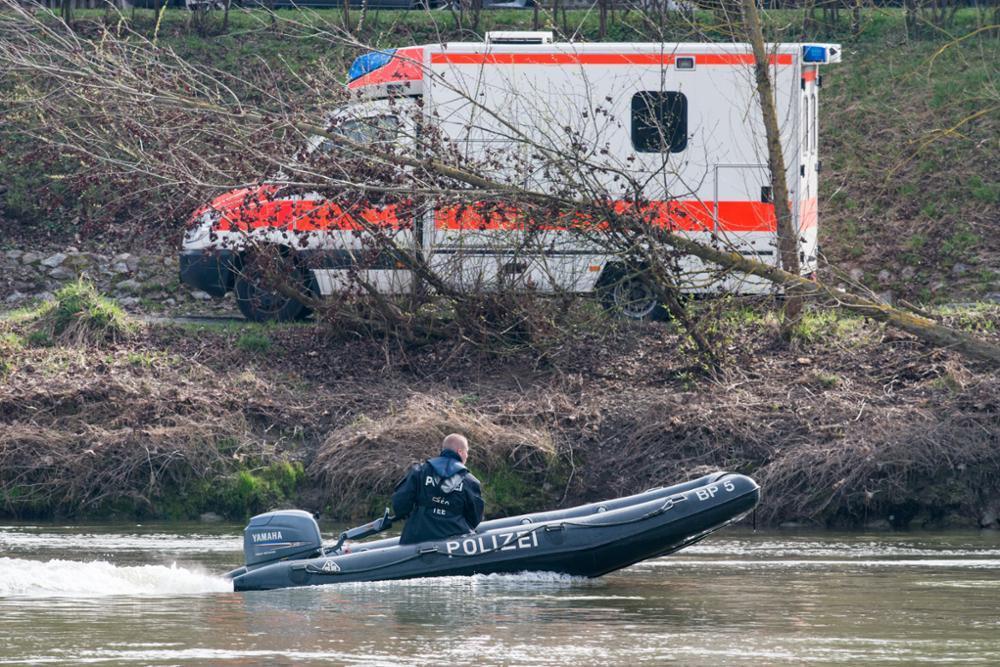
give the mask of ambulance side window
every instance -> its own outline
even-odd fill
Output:
[[[343,137],[352,142],[364,145],[373,144],[388,144],[394,142],[400,133],[401,121],[394,115],[379,115],[359,118],[351,118],[335,124],[331,129],[332,133]],[[334,142],[327,138],[316,137],[312,142],[312,146],[308,152],[318,151],[322,153],[329,153],[334,147]]]
[[[631,102],[631,137],[633,146],[636,151],[649,153],[680,152],[686,149],[688,134],[687,124],[688,108],[686,96],[680,92],[644,91],[634,95]]]

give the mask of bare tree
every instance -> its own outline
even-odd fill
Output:
[[[165,187],[243,192],[230,224],[248,299],[263,282],[273,282],[277,292],[308,307],[332,309],[330,317],[391,336],[425,340],[444,334],[471,341],[511,340],[538,326],[550,326],[573,291],[555,288],[545,307],[533,309],[533,282],[561,271],[545,264],[545,248],[559,242],[559,235],[575,234],[622,267],[617,285],[646,285],[668,308],[710,367],[718,363],[718,349],[681,300],[684,258],[699,258],[710,281],[728,274],[759,277],[787,291],[881,320],[935,345],[951,347],[971,357],[1000,363],[998,347],[924,318],[801,278],[794,263],[770,266],[727,247],[714,247],[672,230],[649,200],[647,179],[670,177],[669,152],[647,175],[610,155],[597,136],[619,121],[595,99],[586,105],[589,113],[559,127],[545,124],[545,104],[531,109],[540,125],[526,129],[453,82],[450,91],[476,121],[464,122],[463,132],[499,132],[505,149],[493,152],[486,142],[472,155],[440,128],[441,119],[420,127],[422,114],[405,95],[388,99],[400,126],[388,128],[363,111],[333,112],[351,99],[340,88],[339,75],[319,67],[302,95],[276,89],[271,80],[243,80],[193,64],[137,34],[102,34],[98,45],[14,4],[0,20],[0,62],[18,94],[7,101],[14,119],[37,139],[106,167],[158,180]],[[331,215],[341,220],[352,261],[347,284],[331,305],[310,295],[299,261]],[[426,255],[417,248],[419,222],[441,212],[474,222],[460,226],[458,253]],[[265,211],[277,191],[293,193],[299,202],[319,202],[303,208],[294,230],[284,223],[261,227],[239,218],[239,210]],[[503,245],[512,259],[496,271],[461,249],[481,238]],[[414,279],[410,290],[386,290],[379,283],[378,262],[405,267]],[[330,42],[363,47],[338,27],[327,31]],[[276,174],[263,182],[248,179],[247,174]],[[479,224],[488,224],[500,233],[485,236]],[[772,179],[783,175],[783,165],[772,164]],[[526,271],[524,258],[537,258],[538,266]],[[289,156],[289,145],[304,145],[309,148]],[[372,210],[393,211],[391,219],[373,215]],[[775,187],[776,202],[788,199]],[[448,225],[433,233],[448,236]]]
[[[754,68],[757,92],[766,135],[771,188],[777,221],[779,249],[782,269],[797,276],[800,272],[798,233],[794,226],[789,201],[786,170],[773,88],[771,80],[771,56],[764,41],[763,31],[755,0],[742,0],[743,13],[746,29],[753,51],[755,63]],[[787,339],[791,334],[792,329],[801,316],[802,298],[793,287],[785,296],[783,334]]]

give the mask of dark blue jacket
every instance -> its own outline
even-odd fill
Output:
[[[395,517],[407,519],[400,540],[400,544],[409,544],[445,538],[472,532],[482,520],[484,509],[480,482],[465,468],[456,452],[444,449],[439,456],[413,466],[397,485],[391,499]]]

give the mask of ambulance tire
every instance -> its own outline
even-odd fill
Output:
[[[602,306],[610,313],[619,318],[640,321],[663,321],[669,319],[668,310],[655,298],[655,292],[642,276],[626,276],[624,269],[609,267],[605,271],[597,285],[597,290]]]
[[[235,279],[234,292],[238,308],[247,320],[255,322],[286,322],[304,319],[312,312],[302,302],[269,288],[264,283],[259,271],[255,270],[253,260],[245,259]],[[286,259],[288,265],[283,273],[289,277],[292,284],[301,285],[303,290],[307,289],[305,273],[289,255]]]

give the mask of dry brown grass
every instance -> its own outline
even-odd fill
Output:
[[[888,518],[892,524],[905,528],[912,519],[932,525],[950,512],[973,520],[1000,497],[1000,403],[1000,382],[995,378],[983,378],[961,389],[948,387],[948,379],[936,379],[935,398],[905,407],[875,409],[866,417],[863,406],[853,419],[845,420],[837,432],[826,438],[806,437],[797,446],[778,448],[758,472],[758,478],[773,499],[762,506],[762,518],[768,522],[806,518],[831,520],[843,524],[866,518]]]
[[[523,476],[543,475],[558,454],[552,436],[546,429],[524,423],[506,422],[473,409],[457,401],[418,394],[411,397],[402,408],[377,419],[361,418],[350,425],[332,432],[320,448],[308,472],[319,480],[330,503],[331,512],[339,516],[350,516],[370,506],[372,499],[383,499],[391,493],[409,465],[437,454],[437,446],[448,433],[459,432],[470,440],[470,467],[486,476],[501,471],[512,470]]]
[[[91,510],[107,504],[128,502],[140,511],[149,510],[164,491],[182,489],[192,481],[224,473],[245,456],[262,456],[266,444],[254,436],[242,411],[235,411],[212,395],[165,384],[147,374],[136,375],[112,364],[79,367],[69,360],[61,378],[49,377],[40,382],[25,382],[4,392],[0,401],[0,499],[9,513],[30,512],[35,508],[58,507],[67,512]],[[229,443],[223,454],[220,443]]]
[[[599,460],[590,460],[586,473],[627,460],[632,467],[617,466],[618,474],[608,481],[617,493],[682,479],[711,470],[724,469],[750,474],[762,485],[763,495],[757,518],[770,526],[787,521],[810,521],[818,525],[855,526],[870,519],[886,518],[898,526],[936,526],[949,515],[963,516],[972,524],[1000,495],[1000,380],[993,374],[976,372],[952,360],[926,359],[919,363],[886,355],[861,358],[855,353],[831,360],[823,373],[810,365],[742,369],[713,387],[705,386],[695,392],[653,397],[637,392],[621,400],[633,408],[602,426],[601,433],[616,437],[613,456],[590,447]],[[844,364],[833,373],[829,367]]]
[[[724,372],[710,379],[687,365],[673,338],[660,326],[630,328],[626,335],[568,346],[544,366],[528,355],[488,359],[442,345],[396,353],[369,342],[322,338],[314,327],[297,327],[263,332],[272,342],[267,357],[244,354],[231,331],[146,330],[124,344],[38,348],[10,339],[11,369],[0,381],[0,513],[26,515],[33,506],[64,514],[100,513],[103,507],[120,506],[163,515],[166,488],[221,481],[247,461],[300,460],[309,467],[297,506],[342,518],[370,516],[411,463],[437,454],[437,444],[450,431],[464,432],[472,442],[471,466],[487,487],[490,514],[544,509],[632,493],[722,468],[747,473],[761,482],[764,492],[758,517],[765,523],[809,519],[820,525],[848,526],[886,517],[917,527],[949,512],[972,520],[1000,496],[1000,379],[993,373],[859,321],[854,328],[822,324],[823,335],[803,336],[791,350],[775,348],[764,323],[748,318],[730,333],[733,356]],[[518,507],[497,501],[497,496],[522,500]]]
[[[309,426],[308,407],[289,402],[287,388],[258,378],[248,381],[244,374],[225,375],[191,361],[138,347],[142,351],[124,349],[30,348],[20,351],[14,371],[0,385],[0,512],[15,516],[100,513],[115,510],[133,514],[171,514],[164,502],[184,503],[184,493],[235,473],[287,459],[293,435]]]

